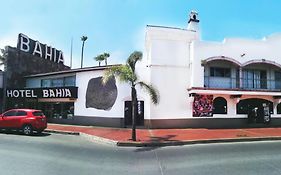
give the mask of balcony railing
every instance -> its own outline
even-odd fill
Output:
[[[205,76],[204,79],[204,87],[213,88],[232,89],[241,89],[258,90],[281,90],[281,80],[265,79],[258,79],[238,78],[218,77]]]

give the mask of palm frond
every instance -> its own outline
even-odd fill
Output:
[[[81,41],[85,42],[88,38],[87,36],[82,36],[81,39]]]
[[[99,55],[98,54],[95,58],[94,56],[95,61],[102,62],[102,61],[106,61],[107,63],[107,58],[111,56],[110,55],[109,53],[104,53]]]
[[[101,55],[103,54],[99,55],[95,57],[94,56],[95,61],[103,61],[104,59],[103,55]]]
[[[140,88],[144,88],[149,94],[153,103],[156,104],[160,103],[159,102],[159,98],[160,98],[159,94],[155,88],[153,86],[141,81],[141,82],[136,83],[138,84],[142,87]]]
[[[120,66],[114,66],[106,70],[103,77],[103,83],[106,83],[111,77],[115,77],[116,76],[119,80],[121,82],[131,82],[129,83],[135,82],[136,78],[136,76],[127,65],[122,65]]]
[[[129,57],[127,60],[127,64],[131,67],[132,71],[135,72],[135,67],[136,63],[142,59],[142,52],[138,51],[134,51]]]
[[[110,57],[110,54],[108,53],[103,53],[104,57],[106,58]]]

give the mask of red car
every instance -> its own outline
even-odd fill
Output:
[[[3,129],[14,129],[21,130],[25,135],[29,135],[33,134],[33,130],[40,134],[43,130],[47,128],[47,123],[46,118],[42,111],[33,109],[13,109],[7,111],[0,115],[0,128]]]

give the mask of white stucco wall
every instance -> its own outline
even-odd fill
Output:
[[[242,65],[253,60],[266,60],[270,62],[275,62],[281,65],[281,58],[279,52],[281,49],[281,34],[276,34],[260,40],[235,38],[226,39],[222,42],[209,42],[200,40],[198,32],[173,28],[152,26],[147,27],[145,46],[146,46],[145,55],[145,63],[142,65],[147,67],[149,73],[143,73],[148,81],[156,86],[159,92],[161,99],[159,105],[155,106],[148,103],[150,110],[147,118],[152,119],[176,119],[192,117],[192,106],[193,98],[188,96],[187,88],[196,87],[204,87],[204,68],[201,61],[213,57],[227,57],[235,60]],[[227,95],[220,95],[227,100],[228,110],[227,115],[214,114],[213,118],[246,118],[246,115],[236,115],[236,99],[232,99]],[[269,79],[274,79],[274,74],[267,70]],[[235,75],[236,68],[232,67],[233,71],[232,75]],[[251,98],[244,95],[243,98]],[[223,84],[222,88],[226,88]],[[216,98],[218,94],[213,97]]]
[[[188,107],[190,103],[189,101],[187,88],[190,81],[189,69],[190,59],[190,45],[193,40],[198,39],[199,35],[194,31],[186,30],[182,29],[148,26],[146,34],[146,51],[145,58],[147,65],[149,74],[147,80],[156,87],[160,95],[160,103],[157,105],[148,104],[150,107],[149,112],[150,114],[149,119],[177,119],[191,117],[191,109]]]
[[[123,118],[124,116],[124,101],[130,99],[130,88],[125,84],[120,84],[117,79],[116,82],[118,93],[116,101],[112,108],[109,110],[101,110],[93,108],[86,108],[86,96],[87,86],[90,79],[103,76],[103,70],[96,70],[94,71],[80,72],[76,74],[76,86],[79,87],[78,90],[78,98],[74,105],[75,105],[75,114],[73,115],[80,116],[96,117]]]

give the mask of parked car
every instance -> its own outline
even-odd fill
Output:
[[[47,123],[46,118],[42,111],[33,109],[12,109],[7,111],[0,115],[0,128],[3,129],[16,129],[21,131],[26,135],[32,135],[34,130],[38,133],[41,133],[43,130],[47,128]]]

